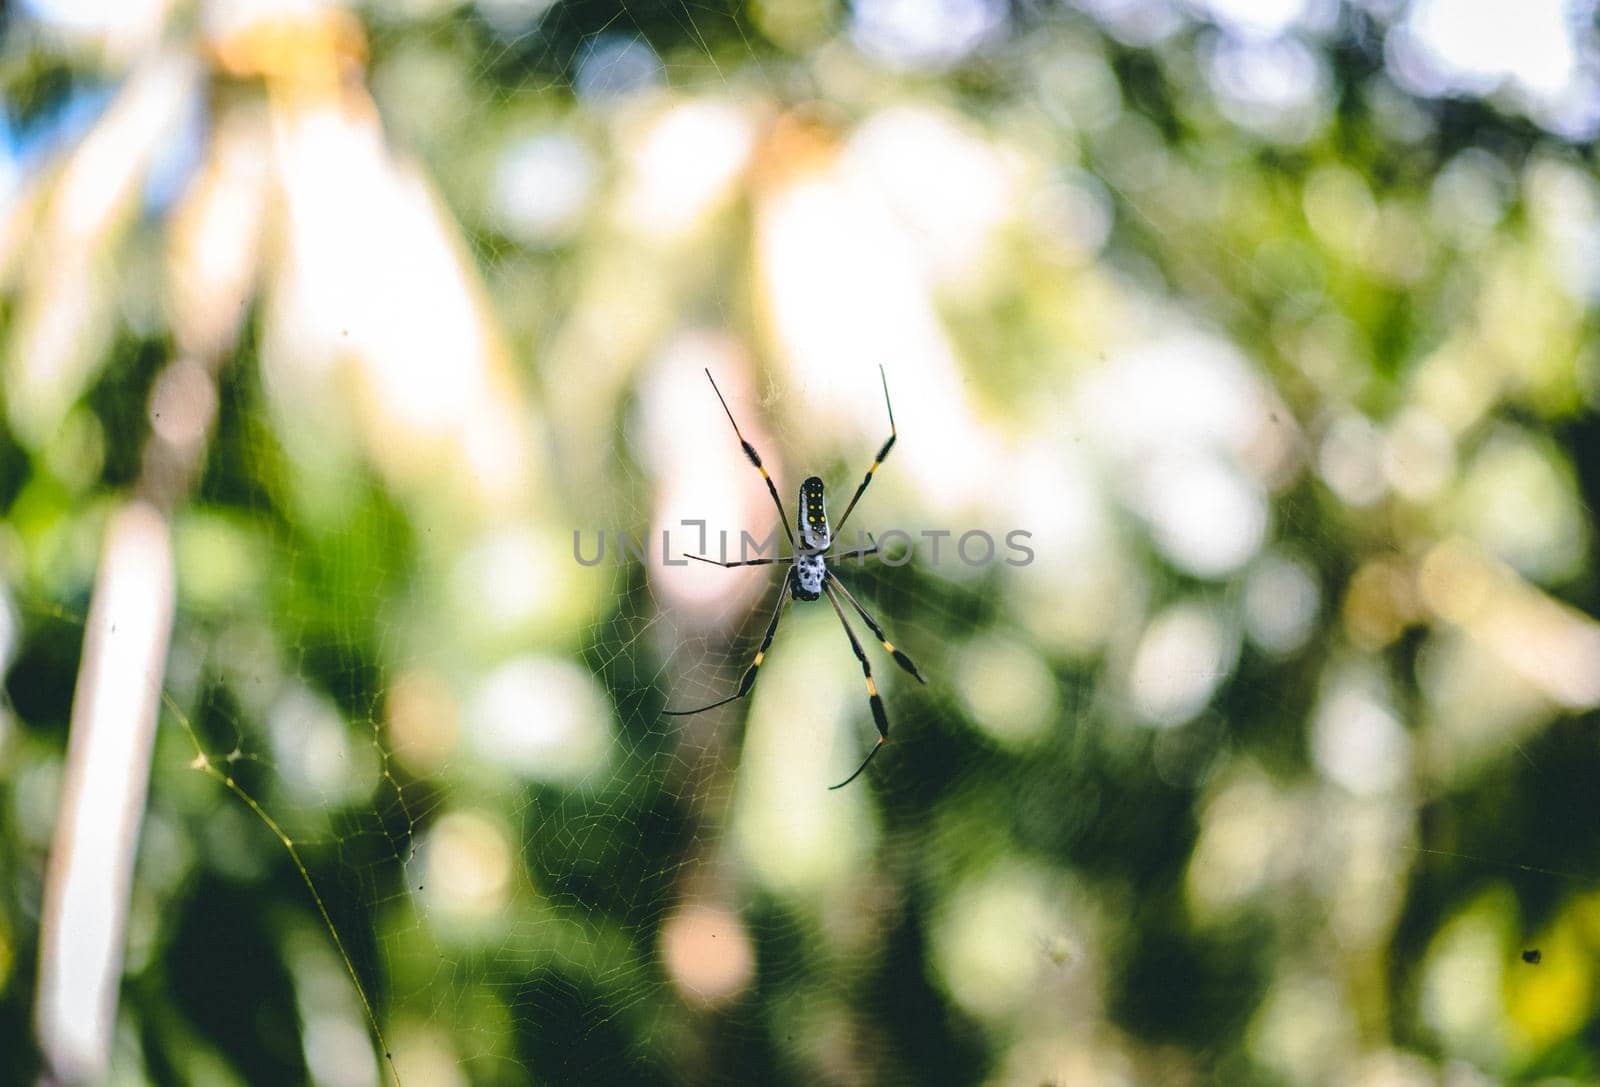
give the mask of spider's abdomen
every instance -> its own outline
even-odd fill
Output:
[[[794,596],[801,600],[816,600],[821,596],[825,573],[823,554],[830,546],[831,538],[826,511],[824,482],[818,477],[810,476],[802,483],[799,494],[798,524],[800,552],[796,559],[791,579],[791,586]]]
[[[799,494],[798,525],[801,545],[808,550],[818,552],[826,551],[832,541],[825,504],[825,485],[818,476],[810,476],[802,483]]]
[[[810,601],[820,598],[825,574],[825,564],[822,555],[801,555],[796,561],[791,573],[791,589],[796,599]]]

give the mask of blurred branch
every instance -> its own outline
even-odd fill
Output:
[[[174,358],[156,378],[147,410],[151,427],[135,492],[109,519],[88,620],[71,717],[66,771],[40,919],[40,975],[34,1017],[49,1081],[62,1084],[99,1082],[107,1072],[123,962],[126,924],[138,838],[148,790],[156,724],[176,602],[175,558],[169,520],[200,468],[217,412],[217,372],[236,342],[253,284],[254,242],[260,223],[259,188],[245,199],[235,140],[220,139],[169,227],[169,302],[176,342],[192,353]],[[231,258],[218,265],[215,248],[200,243],[215,234],[232,243]],[[196,291],[199,278],[208,282],[209,292]]]
[[[219,410],[218,373],[232,353],[263,277],[263,228],[275,166],[286,168],[270,137],[266,113],[248,95],[225,101],[211,127],[204,163],[167,222],[166,307],[177,352],[156,377],[148,403],[149,436],[134,494],[111,519],[94,592],[72,712],[66,777],[41,917],[41,975],[34,1018],[50,1081],[62,1084],[97,1082],[108,1072],[136,847],[149,782],[155,725],[175,608],[175,560],[169,520],[187,496],[202,466]],[[277,109],[336,107],[346,90],[368,120],[376,115],[354,82],[364,50],[358,23],[336,17],[258,21],[225,31],[212,44],[211,63],[233,78],[262,79]],[[383,1035],[348,954],[291,841],[267,812],[225,775],[218,775],[282,841],[305,877],[381,1045]],[[216,772],[201,750],[195,768]]]
[[[175,603],[175,582],[170,533],[163,515],[147,502],[133,499],[111,517],[85,634],[84,649],[73,705],[62,804],[51,851],[40,926],[40,973],[35,1012],[39,1041],[54,1081],[67,1084],[99,1081],[106,1071],[123,961],[124,935],[136,843],[145,803],[161,685]]]

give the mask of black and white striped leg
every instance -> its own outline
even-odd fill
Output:
[[[747,695],[753,686],[756,676],[774,636],[785,607],[790,597],[787,587],[780,590],[778,602],[758,650],[743,676],[735,694],[711,704],[694,709],[684,710],[662,710],[667,715],[685,716],[696,714],[736,701]]]
[[[767,565],[782,563],[791,563],[796,560],[791,556],[785,556],[728,562],[711,558],[707,556],[685,555],[685,558],[726,568]]]
[[[828,578],[830,584],[838,590],[865,622],[884,648],[901,668],[910,674],[920,683],[926,685],[927,681],[920,673],[910,657],[888,641],[881,626],[840,580],[829,571]]]
[[[707,368],[705,372],[729,419],[745,454],[750,461],[758,470],[763,478],[780,515],[780,521],[791,547],[797,549],[795,538],[775,484],[762,462],[761,458],[751,443],[744,439],[724,398]]]
[[[833,553],[827,556],[829,562],[841,562],[848,559],[863,559],[878,554],[881,549],[872,534],[868,532],[867,539],[871,545],[866,548],[860,548],[850,551]]]
[[[865,769],[888,739],[888,722],[885,710],[871,673],[870,664],[831,587],[825,582],[824,589],[850,641],[854,653],[862,667],[874,721],[880,738],[860,765],[848,778],[834,786],[830,786],[830,790],[840,789],[854,781]]]
[[[834,530],[835,535],[841,533],[853,509],[869,485],[878,469],[884,461],[895,443],[897,434],[887,387],[886,375],[880,364],[880,376],[882,380],[891,428],[890,436],[880,449],[875,459],[854,494]]]
[[[877,555],[881,549],[875,545],[869,548],[837,553],[827,556],[830,562],[838,562],[849,559],[860,559]]]

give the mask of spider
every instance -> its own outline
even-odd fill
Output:
[[[857,769],[847,778],[829,789],[841,789],[859,776],[888,739],[888,721],[868,660],[840,602],[840,595],[854,609],[898,665],[920,683],[927,683],[909,656],[888,641],[879,623],[826,565],[825,554],[894,445],[897,437],[886,376],[879,366],[892,431],[852,497],[836,529],[830,528],[826,510],[824,482],[816,475],[806,478],[799,489],[797,527],[801,539],[797,542],[775,484],[754,447],[743,436],[708,368],[705,373],[720,401],[746,457],[760,473],[775,504],[794,555],[729,562],[692,554],[686,557],[726,568],[792,563],[759,648],[733,695],[697,709],[663,711],[669,715],[684,716],[701,713],[741,699],[750,692],[789,599],[807,602],[826,596],[843,626],[864,675],[870,706],[879,738]],[[871,546],[837,555],[836,559],[863,558],[879,553],[879,545],[868,535]]]

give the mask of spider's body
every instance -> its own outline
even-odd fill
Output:
[[[796,557],[790,580],[790,587],[796,598],[805,601],[814,601],[821,597],[827,572],[824,554],[832,542],[826,511],[825,485],[819,477],[811,476],[806,479],[800,488],[798,525],[801,548]]]
[[[879,741],[853,774],[834,788],[840,788],[857,778],[888,738],[888,721],[867,658],[840,604],[841,595],[858,614],[898,665],[920,682],[926,682],[908,656],[888,642],[880,625],[826,565],[825,554],[835,538],[827,516],[825,486],[818,476],[807,477],[798,493],[797,536],[791,531],[776,486],[754,447],[745,439],[708,370],[707,374],[747,458],[762,475],[795,555],[725,563],[702,556],[688,557],[726,567],[793,563],[758,651],[742,678],[736,693],[713,704],[686,711],[663,711],[673,715],[697,714],[742,698],[751,690],[788,600],[815,601],[826,594],[848,636],[853,652],[862,668]],[[885,375],[882,382],[892,431],[839,519],[840,532],[897,438]],[[878,553],[875,544],[837,557],[864,557]]]
[[[803,601],[814,601],[821,598],[825,581],[828,576],[825,561],[822,555],[808,555],[797,558],[791,573],[791,589],[796,599]]]

